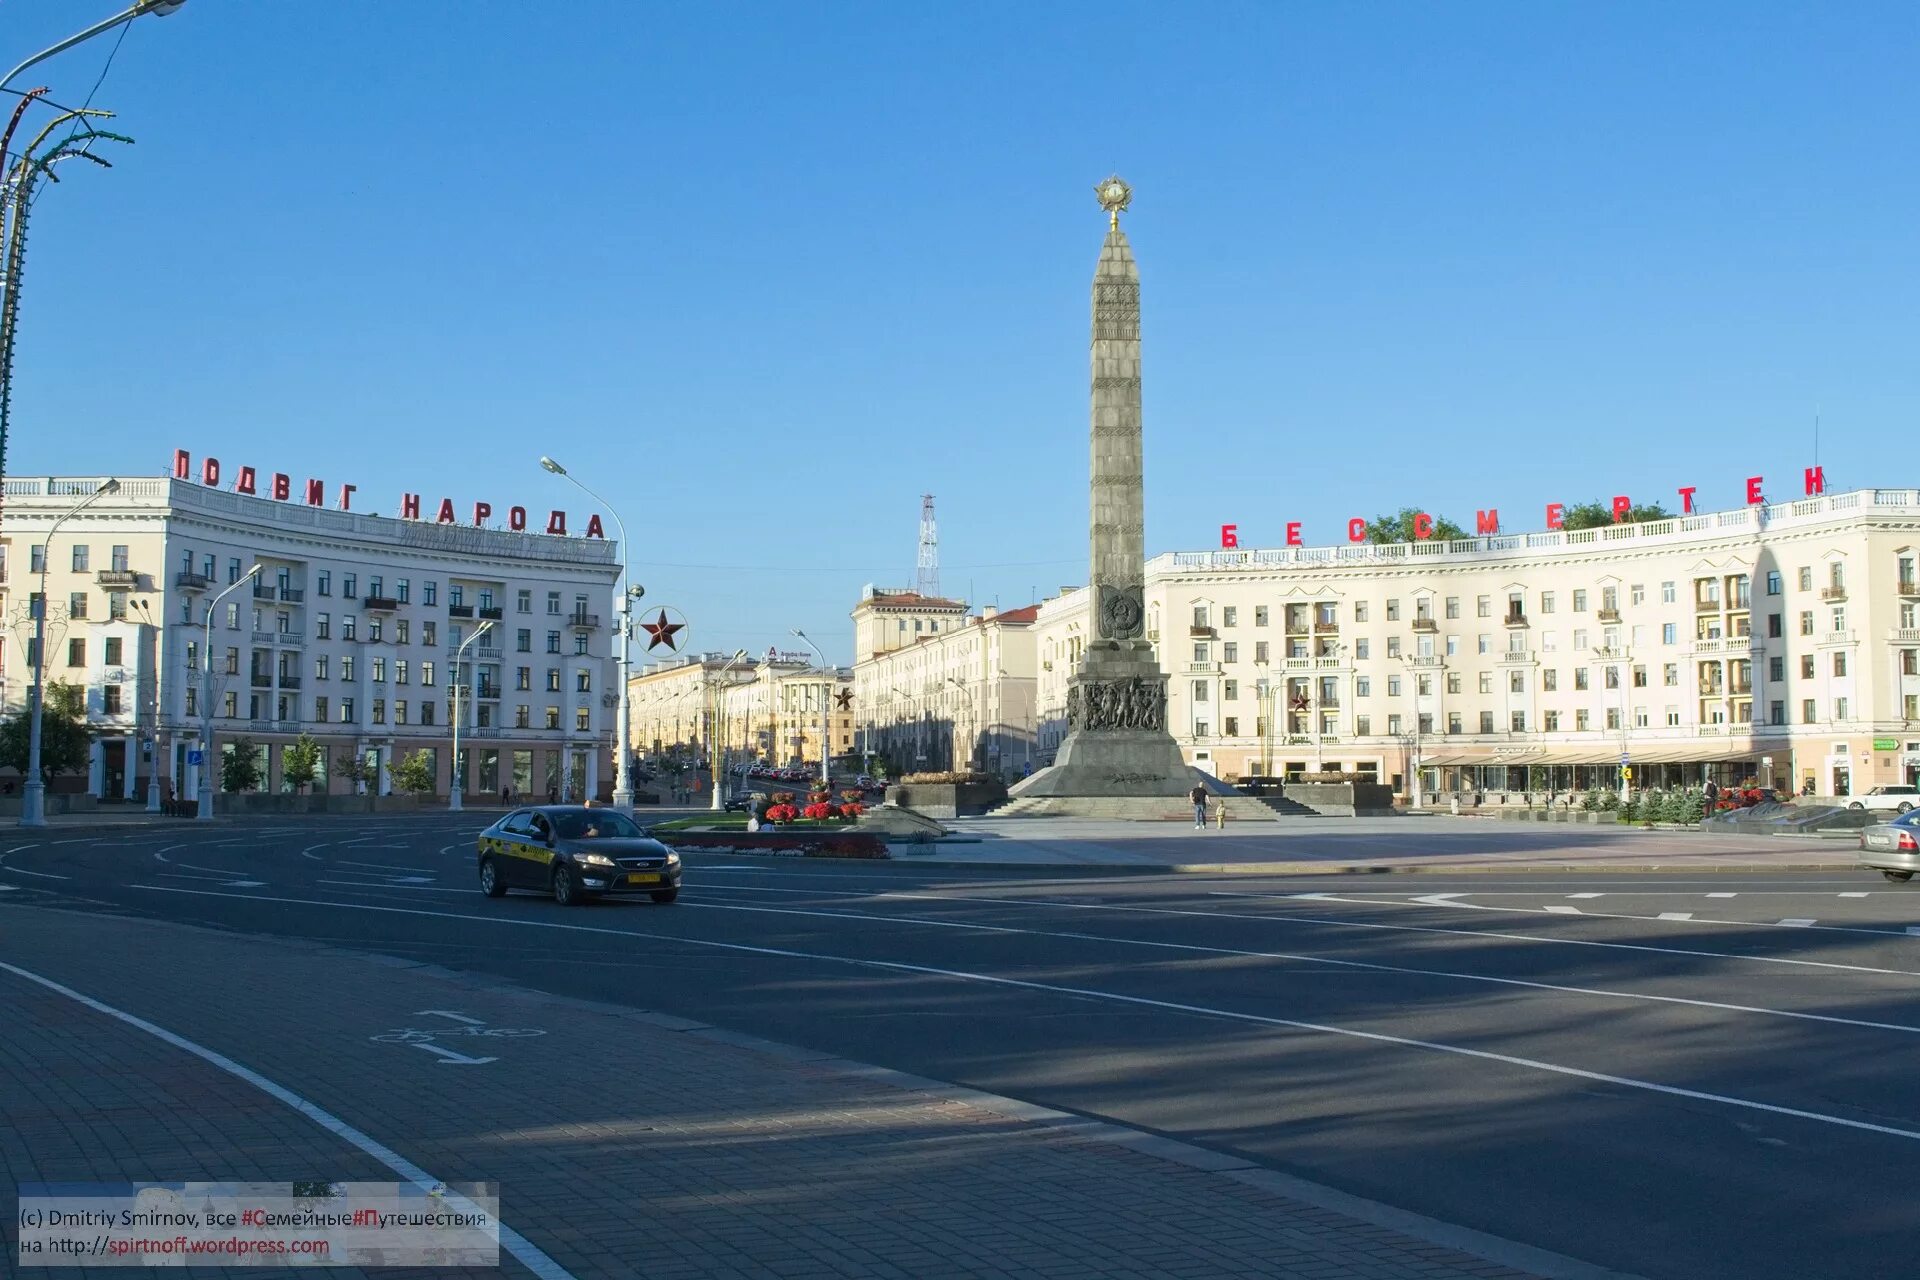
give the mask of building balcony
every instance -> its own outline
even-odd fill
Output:
[[[477,610],[477,617],[484,620],[501,621],[505,615],[503,607],[495,606],[493,607],[482,607]]]
[[[1209,626],[1195,625],[1190,628],[1190,636],[1196,638],[1213,638],[1216,634],[1215,628]]]
[[[1696,599],[1695,608],[1698,613],[1717,612],[1721,611],[1721,603],[1718,598],[1712,599]]]
[[[396,597],[378,595],[368,595],[362,600],[363,607],[370,611],[392,612],[398,609],[399,603]]]
[[[1437,633],[1439,629],[1437,620],[1429,617],[1415,618],[1411,624],[1413,632],[1431,634]]]
[[[139,574],[131,569],[103,569],[95,572],[96,585],[102,588],[136,589],[138,585]]]
[[[1510,649],[1497,654],[1498,663],[1515,664],[1531,663],[1534,659],[1533,652],[1529,649]]]
[[[1840,585],[1832,585],[1821,589],[1820,597],[1823,601],[1834,602],[1844,601],[1847,597],[1846,588]]]
[[[297,630],[280,630],[262,629],[251,631],[251,637],[254,644],[266,645],[270,644],[291,645],[304,645],[304,633]]]
[[[602,623],[599,615],[576,611],[568,616],[567,623],[569,627],[582,630],[597,630]]]
[[[302,678],[296,675],[282,673],[278,678],[277,687],[282,690],[297,690],[301,688]]]
[[[271,688],[273,683],[271,672],[251,672],[250,677],[250,683],[253,688],[260,689]]]
[[[448,617],[455,618],[472,619],[475,614],[474,606],[461,604],[449,604],[447,607]]]
[[[1183,674],[1190,675],[1219,675],[1222,671],[1222,664],[1215,662],[1203,662],[1201,663],[1189,663],[1183,669]]]
[[[1892,628],[1888,634],[1889,643],[1902,644],[1920,644],[1920,628]]]
[[[1616,624],[1621,621],[1619,609],[1603,608],[1597,611],[1598,620],[1603,623],[1612,623]]]
[[[1897,594],[1904,597],[1913,597],[1920,596],[1920,582],[1910,578],[1899,580],[1897,586]]]
[[[1321,635],[1338,634],[1339,630],[1339,625],[1337,621],[1316,621],[1313,625],[1313,633]]]
[[[1438,655],[1426,655],[1424,656],[1415,656],[1405,659],[1414,669],[1438,669],[1444,665],[1444,658]]]
[[[1855,643],[1856,639],[1855,633],[1849,629],[1824,633],[1817,637],[1817,645],[1823,647],[1838,645],[1849,645]]]
[[[1504,618],[1504,625],[1509,628],[1526,628],[1530,626],[1529,620],[1524,614],[1510,613]]]
[[[180,572],[175,575],[175,587],[182,590],[204,592],[209,590],[212,586],[212,579],[204,575],[191,572]]]

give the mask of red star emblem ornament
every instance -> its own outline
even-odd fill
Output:
[[[664,645],[670,651],[677,651],[676,633],[684,627],[683,623],[670,622],[666,613],[663,609],[654,622],[642,622],[642,628],[650,637],[647,647],[649,651]]]
[[[849,690],[843,690],[836,694],[839,709],[846,710],[851,707],[853,700],[853,693]]]

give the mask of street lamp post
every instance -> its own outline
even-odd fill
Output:
[[[161,708],[161,691],[160,628],[145,598],[133,602],[146,625],[154,630],[154,653],[151,696],[152,718],[150,726],[146,811],[153,814],[160,812],[159,751]]]
[[[125,10],[51,46],[25,60],[0,79],[0,90],[7,88],[17,76],[30,67],[72,47],[143,15],[166,16],[184,6],[185,0],[137,0]]]
[[[801,639],[813,650],[827,676],[827,682],[821,708],[822,738],[821,743],[821,781],[823,790],[830,790],[830,748],[831,744],[830,715],[833,675],[819,646],[812,641],[801,628],[794,628],[792,634]]]
[[[1419,671],[1413,658],[1403,656],[1401,660],[1407,675],[1409,690],[1413,705],[1412,728],[1412,745],[1410,765],[1411,783],[1411,807],[1417,810],[1424,806],[1423,782],[1421,773],[1422,723],[1419,689]]]
[[[716,812],[723,810],[723,801],[721,793],[724,770],[723,748],[721,744],[721,734],[718,730],[721,711],[721,700],[725,695],[725,677],[730,669],[748,656],[746,649],[739,649],[721,669],[719,675],[719,686],[714,697],[708,732],[712,765],[711,769],[713,780],[710,809]]]
[[[619,537],[618,653],[616,658],[619,685],[616,735],[619,743],[615,764],[616,775],[612,801],[615,809],[631,814],[634,801],[630,763],[631,704],[629,687],[631,615],[632,601],[643,589],[628,586],[627,563],[628,543],[621,518],[611,505],[551,457],[543,455],[539,461],[545,470],[568,480],[605,508],[615,524]]]
[[[205,821],[213,819],[213,792],[211,778],[213,747],[213,709],[211,633],[214,616],[219,604],[228,595],[250,582],[262,572],[263,565],[257,562],[216,596],[208,605],[204,628],[203,651],[204,686],[202,712],[201,754],[196,819]]]
[[[23,827],[43,827],[47,825],[45,814],[45,784],[42,775],[42,750],[46,621],[48,607],[47,576],[54,536],[61,525],[100,497],[118,491],[119,481],[110,477],[55,520],[43,543],[39,579],[39,604],[34,617],[33,660],[28,712],[30,719],[28,769],[23,786],[22,809],[19,825]]]
[[[1592,651],[1596,660],[1612,666],[1617,673],[1620,693],[1620,735],[1621,749],[1619,794],[1622,805],[1629,802],[1632,790],[1630,756],[1629,724],[1630,708],[1628,688],[1631,677],[1631,650],[1623,648],[1603,647]]]
[[[463,685],[460,675],[466,649],[488,632],[493,626],[492,620],[486,620],[457,647],[452,677],[452,735],[449,810],[456,811],[463,809],[464,777],[459,754],[460,696]],[[468,705],[473,703],[473,695],[469,692]]]

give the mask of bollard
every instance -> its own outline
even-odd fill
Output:
[[[1457,795],[1451,799],[1451,814],[1458,817],[1460,810],[1460,803]]]
[[[1224,800],[1222,800],[1219,805],[1217,815],[1217,829],[1224,830],[1227,819],[1227,812]]]

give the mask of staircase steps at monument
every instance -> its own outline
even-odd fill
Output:
[[[1297,801],[1278,795],[1260,796],[1259,801],[1276,813],[1286,816],[1319,816],[1319,812]]]
[[[989,818],[1038,817],[1066,817],[1144,821],[1163,820],[1192,822],[1194,808],[1184,798],[1146,797],[1019,797],[991,811]],[[1225,805],[1230,825],[1237,821],[1265,822],[1275,820],[1277,810],[1261,799],[1236,794],[1211,796],[1209,803],[1209,815],[1217,815],[1220,807]],[[1292,809],[1278,812],[1312,814],[1310,810],[1296,804]]]

